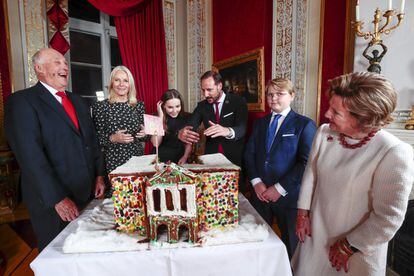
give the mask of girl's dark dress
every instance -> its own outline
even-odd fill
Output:
[[[187,117],[183,115],[180,115],[175,118],[170,117],[167,113],[166,118],[167,130],[160,146],[159,147],[159,160],[162,162],[172,161],[170,162],[178,163],[179,159],[183,156],[185,148],[184,143],[178,139],[178,131],[186,125],[187,121]],[[152,152],[155,153],[155,147]]]

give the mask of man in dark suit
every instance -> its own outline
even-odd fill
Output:
[[[23,199],[29,211],[32,225],[38,240],[38,247],[40,251],[71,221],[78,217],[80,209],[91,199],[93,192],[95,197],[102,197],[104,189],[102,160],[89,110],[87,106],[79,96],[64,91],[68,83],[68,65],[63,55],[52,49],[41,49],[33,57],[33,64],[39,82],[34,86],[12,94],[8,99],[5,109],[5,126],[6,136],[11,148],[15,155],[21,170],[21,188]]]
[[[266,99],[272,113],[255,121],[252,134],[246,147],[245,156],[246,167],[249,178],[254,187],[253,204],[259,213],[271,226],[275,217],[282,235],[282,239],[286,246],[291,257],[297,245],[297,238],[295,234],[295,224],[297,209],[297,202],[301,181],[316,130],[316,124],[310,119],[298,114],[291,110],[290,105],[294,98],[293,84],[287,79],[275,79],[270,81],[266,87]]]
[[[201,78],[201,88],[206,100],[199,102],[191,117],[187,127],[179,131],[179,139],[186,143],[196,143],[199,139],[198,133],[192,130],[196,130],[202,121],[206,129],[204,133],[206,137],[205,154],[218,153],[222,153],[232,162],[237,165],[241,166],[248,113],[246,103],[240,96],[229,93],[224,93],[222,89],[222,82],[220,74],[214,71],[206,71]]]

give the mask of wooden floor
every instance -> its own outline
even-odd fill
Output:
[[[5,266],[5,271],[4,275],[23,276],[30,275],[34,275],[29,265],[34,258],[38,255],[38,251],[36,247],[36,241],[30,222],[27,211],[21,203],[12,214],[6,214],[0,215],[0,250],[6,259]]]

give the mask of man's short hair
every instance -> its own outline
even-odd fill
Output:
[[[222,83],[222,79],[221,75],[216,71],[210,70],[206,72],[201,76],[200,81],[202,81],[208,78],[212,77],[214,81],[215,85]]]

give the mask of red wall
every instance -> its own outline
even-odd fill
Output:
[[[343,74],[344,61],[345,41],[346,19],[346,1],[333,1],[325,0],[324,25],[324,29],[322,63],[321,101],[320,106],[319,120],[320,124],[327,122],[327,120],[324,115],[329,106],[329,101],[326,93],[328,86],[328,80],[340,75]]]
[[[271,78],[272,48],[272,0],[213,0],[213,62],[215,62],[241,54],[259,47],[264,47],[265,59],[265,83]],[[345,41],[346,17],[346,1],[333,1],[325,0],[325,12],[323,25],[324,35],[323,40],[321,94],[320,113],[320,123],[326,122],[324,116],[329,104],[325,92],[328,86],[327,81],[332,78],[343,74]],[[254,119],[262,116],[266,113],[260,112],[249,112],[249,126],[251,126]]]
[[[213,62],[215,62],[228,58],[242,54],[246,52],[260,47],[264,47],[265,83],[271,78],[272,46],[272,0],[213,0]],[[255,118],[263,116],[264,112],[249,112],[249,128],[248,132],[250,132],[250,127]]]

